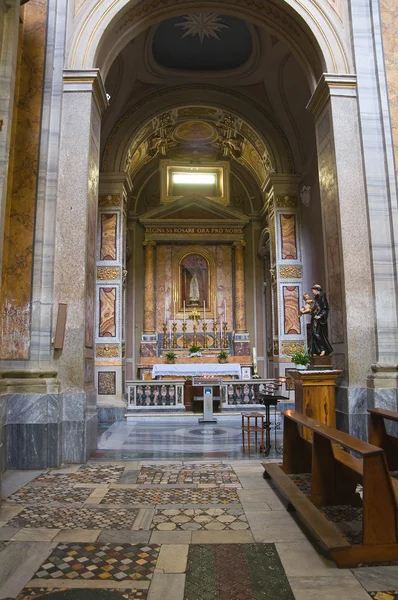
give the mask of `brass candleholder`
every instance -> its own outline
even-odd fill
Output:
[[[162,347],[163,349],[167,349],[168,348],[167,339],[167,323],[163,323],[163,342]]]
[[[191,345],[197,346],[197,329],[196,320],[194,321],[193,330],[193,344]]]
[[[228,340],[228,333],[227,335],[228,324],[229,323],[225,322],[223,324],[223,346],[224,348],[228,348],[229,347]]]
[[[173,348],[176,348],[177,346],[177,323],[175,322],[172,323],[173,341]]]
[[[187,325],[186,321],[183,321],[182,327],[183,335],[183,348],[186,349],[187,347],[187,334],[186,336],[187,329]]]
[[[218,348],[217,333],[218,328],[217,327],[217,322],[215,319],[213,322],[213,344],[214,348]]]
[[[203,325],[203,334],[204,338],[203,343],[203,348],[207,349],[208,348],[207,331],[207,324],[204,320]]]

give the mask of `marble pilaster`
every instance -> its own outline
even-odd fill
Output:
[[[144,324],[140,352],[142,357],[153,357],[157,355],[157,339],[155,319],[155,252],[156,242],[152,240],[145,240],[143,243],[145,256],[144,260],[145,264],[144,294]]]
[[[1,124],[0,147],[0,276],[2,271],[4,232],[8,177],[9,157],[12,128],[12,118],[14,106],[14,98],[17,60],[19,35],[19,6],[16,2],[11,6],[0,2],[0,50],[1,54],[0,69],[0,116]]]
[[[235,309],[235,322],[234,345],[234,352],[236,356],[246,356],[250,355],[250,341],[246,326],[246,313],[245,282],[244,253],[245,241],[241,240],[233,243],[235,254],[235,261],[234,265],[235,271],[234,275]]]
[[[322,218],[326,265],[326,289],[331,309],[329,321],[329,336],[334,349],[333,359],[335,367],[344,371],[338,394],[341,409],[339,421],[342,427],[348,426],[351,432],[361,433],[361,437],[365,437],[364,422],[364,413],[350,413],[350,407],[353,398],[364,394],[367,374],[375,356],[374,306],[373,301],[372,274],[369,245],[363,242],[368,239],[368,225],[358,110],[356,78],[352,76],[334,76],[324,75],[308,106],[314,115],[317,139]]]
[[[299,194],[300,177],[296,175],[283,175],[271,174],[264,186],[270,242],[266,255],[268,268],[269,295],[272,305],[272,323],[269,327],[272,331],[272,357],[274,364],[274,376],[283,375],[286,368],[293,367],[289,357],[294,351],[303,351],[306,347],[306,333],[304,319],[298,316],[299,307],[303,305],[302,301],[303,289],[303,267],[300,213],[298,200]]]
[[[124,396],[125,364],[125,283],[127,274],[126,265],[126,217],[127,197],[132,189],[131,180],[125,172],[119,173],[101,173],[100,180],[97,237],[96,298],[96,315],[95,338],[96,343],[95,372],[97,391],[97,407],[101,407],[102,413],[107,409],[125,409],[126,403]],[[108,296],[114,298],[113,306],[106,302]]]

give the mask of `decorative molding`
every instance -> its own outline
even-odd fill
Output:
[[[105,280],[107,281],[119,279],[120,275],[120,271],[119,267],[97,267],[97,279],[101,280]]]
[[[119,358],[120,355],[119,346],[118,344],[101,345],[97,344],[96,347],[96,357],[101,358]]]
[[[118,195],[113,195],[107,194],[109,195],[103,195],[99,196],[99,206],[102,207],[111,207],[120,206],[121,202],[121,197]]]
[[[305,346],[304,342],[283,342],[281,346],[281,353],[282,355],[291,356],[293,353],[298,352],[304,352],[305,350]]]
[[[298,279],[302,278],[302,267],[300,266],[281,266],[279,270],[280,276],[281,278],[285,279],[289,279],[294,278]]]
[[[295,208],[297,205],[297,198],[286,195],[285,196],[276,198],[276,205],[281,208]]]
[[[273,344],[273,355],[278,356],[279,354],[279,343],[278,341],[274,341]]]

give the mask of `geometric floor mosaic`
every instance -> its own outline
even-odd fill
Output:
[[[55,506],[43,506],[27,507],[21,512],[7,523],[7,527],[32,528],[77,529],[131,529],[132,526],[138,513],[138,509],[128,508],[128,509],[96,507],[97,508],[75,508],[61,505]]]
[[[189,549],[184,600],[295,600],[274,544],[234,544],[212,545],[191,545]]]
[[[114,465],[95,466],[93,465],[83,465],[79,470],[74,473],[63,474],[55,473],[48,473],[41,475],[32,481],[32,483],[43,483],[57,485],[67,484],[72,485],[78,483],[82,483],[93,484],[97,483],[102,484],[113,484],[118,482],[125,468],[124,466]]]
[[[292,481],[299,489],[303,493],[306,495],[311,495],[311,473],[302,473],[300,474],[289,474],[289,477]]]
[[[142,590],[119,588],[115,588],[104,591],[97,589],[93,590],[85,589],[78,589],[68,590],[68,588],[30,588],[26,587],[17,597],[16,600],[33,600],[54,595],[58,600],[66,600],[71,599],[82,600],[87,597],[91,597],[95,600],[101,600],[103,593],[107,599],[112,593],[112,597],[118,598],[120,600],[146,600],[148,595],[148,590]]]
[[[192,489],[186,488],[149,488],[145,489],[139,488],[134,489],[113,489],[109,490],[101,501],[101,504],[119,504],[123,505],[128,504],[222,504],[235,503],[239,502],[239,497],[234,489],[222,488]]]
[[[362,520],[363,512],[361,507],[356,507],[349,505],[340,505],[336,506],[323,506],[319,507],[320,512],[330,521],[334,523],[339,531],[343,534],[347,541],[351,544],[362,544],[363,539],[362,532]]]
[[[51,485],[34,485],[36,486],[22,488],[7,498],[7,503],[15,503],[19,504],[59,502],[72,503],[85,502],[92,492],[93,488],[76,488],[66,485],[59,486]]]
[[[59,579],[108,580],[125,581],[132,580],[147,581],[151,579],[157,562],[160,547],[155,544],[148,545],[112,544],[59,544],[35,574],[34,578],[47,579]]]
[[[246,530],[250,528],[242,507],[240,506],[222,509],[221,508],[199,509],[174,509],[156,510],[152,523],[151,528],[160,531],[183,531],[206,530],[210,531],[233,530]]]
[[[235,485],[240,488],[240,483],[238,478],[232,469],[209,469],[209,467],[205,470],[199,468],[195,470],[194,465],[191,469],[181,468],[173,470],[167,470],[157,467],[142,467],[137,479],[137,484],[167,485],[180,484],[196,484]]]
[[[375,599],[376,600],[398,600],[398,590],[394,590],[396,591],[374,592],[368,592],[371,598]]]

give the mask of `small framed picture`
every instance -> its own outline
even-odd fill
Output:
[[[241,379],[250,379],[251,377],[251,367],[241,367]]]

